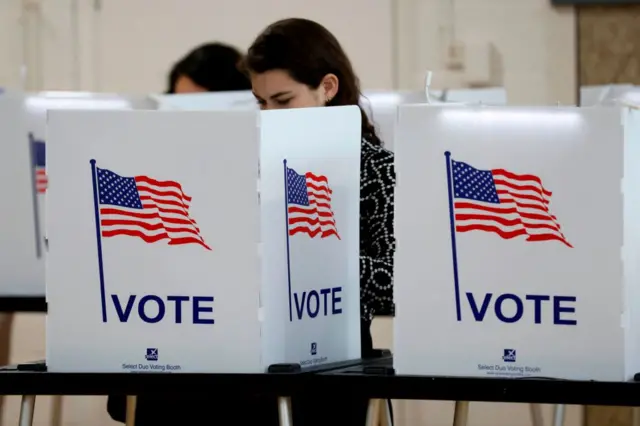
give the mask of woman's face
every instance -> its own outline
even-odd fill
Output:
[[[176,81],[174,89],[174,93],[179,94],[196,93],[207,92],[207,90],[200,86],[195,83],[189,78],[187,76],[181,75]]]
[[[323,106],[337,93],[338,85],[338,81],[336,76],[332,74],[327,74],[317,89],[313,89],[306,85],[295,81],[285,70],[272,70],[262,73],[252,73],[250,74],[253,93],[262,110],[297,108],[314,107],[319,107]]]

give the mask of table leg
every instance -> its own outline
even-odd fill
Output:
[[[35,405],[36,395],[23,395],[22,398],[20,411],[19,426],[33,426],[33,421]]]
[[[137,401],[137,396],[126,396],[126,426],[135,426],[136,411]]]
[[[380,403],[380,399],[369,399],[366,417],[366,426],[379,426]]]
[[[531,422],[532,426],[542,426],[544,425],[542,413],[542,408],[540,404],[529,404],[530,410]]]
[[[391,408],[392,401],[390,400],[383,400],[382,403],[381,413],[382,419],[382,423],[381,421],[382,426],[393,426],[392,411],[392,406]]]
[[[278,397],[278,402],[279,422],[280,426],[293,426],[293,419],[291,401],[291,397]]]
[[[632,426],[640,426],[640,407],[632,407]]]
[[[60,395],[52,395],[51,418],[51,426],[62,426],[63,397]]]
[[[454,417],[453,422],[453,426],[467,426],[468,415],[469,407],[469,401],[456,401],[455,404]]]
[[[554,426],[564,426],[565,414],[565,406],[564,404],[554,405]]]

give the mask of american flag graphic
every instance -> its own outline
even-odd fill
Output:
[[[288,231],[291,236],[300,233],[308,234],[312,238],[319,236],[324,239],[333,235],[340,239],[337,229],[331,205],[332,190],[330,188],[326,177],[308,172],[303,175],[297,173],[294,169],[287,167],[286,172],[288,223]]]
[[[463,162],[451,160],[451,174],[452,172],[455,227],[456,232],[482,231],[495,233],[505,240],[526,235],[526,241],[542,241],[557,240],[572,248],[572,246],[565,237],[556,217],[550,212],[549,206],[552,193],[544,187],[540,178],[530,174],[516,174],[503,169],[479,170]]]
[[[139,238],[150,244],[165,240],[171,245],[198,244],[208,250],[212,250],[205,242],[195,221],[189,216],[189,208],[192,198],[184,193],[180,184],[174,181],[160,181],[146,176],[124,177],[106,169],[96,168],[101,234],[104,238],[123,235]]]
[[[44,142],[39,140],[35,140],[30,134],[30,142],[32,145],[32,165],[34,176],[36,193],[41,194],[45,194],[48,186],[48,179],[46,173],[46,164],[45,160],[46,156],[46,146]]]

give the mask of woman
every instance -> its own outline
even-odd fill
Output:
[[[331,106],[359,105],[360,91],[358,79],[347,56],[337,40],[326,28],[315,22],[304,19],[285,19],[270,25],[257,38],[251,46],[245,59],[245,66],[249,74],[254,95],[262,109],[274,109]],[[362,357],[372,357],[373,349],[370,327],[375,312],[393,312],[393,258],[395,247],[393,224],[395,175],[393,154],[383,148],[374,128],[364,111],[360,108],[362,119],[360,222],[360,264]],[[350,425],[365,424],[367,400],[328,401],[333,410],[325,410],[326,419],[322,418],[323,413],[310,408],[319,405],[318,401],[299,401],[295,416],[309,417],[300,424],[346,424]]]
[[[222,43],[210,43],[201,45],[191,51],[174,65],[168,77],[168,84],[167,93],[171,94],[228,91],[251,90],[251,85],[245,74],[238,67],[243,55],[236,49]]]

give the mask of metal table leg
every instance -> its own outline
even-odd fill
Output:
[[[136,411],[137,401],[137,396],[126,396],[126,419],[125,426],[135,426]]]
[[[542,408],[540,404],[529,404],[531,420],[531,424],[534,426],[542,426],[544,425],[542,413]]]
[[[393,401],[389,400],[382,400],[381,416],[382,418],[382,426],[393,426],[392,409],[391,405]]]
[[[23,395],[22,398],[20,412],[19,422],[19,426],[32,426],[35,406],[36,396],[34,395]]]
[[[52,395],[51,418],[51,426],[62,426],[63,424],[62,420],[63,414],[63,396],[59,395]]]
[[[279,422],[280,426],[293,426],[293,419],[291,401],[291,397],[278,397],[278,402]]]
[[[467,426],[468,415],[469,407],[469,401],[455,401],[455,409],[454,413],[453,426]]]
[[[633,407],[632,410],[632,426],[640,426],[640,407]],[[586,416],[586,414],[582,414],[584,419]],[[583,413],[586,411],[583,406]]]
[[[554,426],[564,426],[565,414],[565,408],[566,408],[564,404],[554,405]]]
[[[369,399],[367,412],[366,417],[366,426],[379,426],[380,403],[380,399]]]

